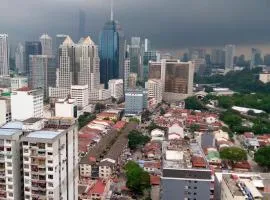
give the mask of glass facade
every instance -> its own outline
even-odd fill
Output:
[[[100,79],[101,83],[105,85],[105,88],[108,88],[108,81],[111,79],[117,79],[121,77],[122,77],[123,71],[122,73],[123,66],[124,52],[124,48],[123,42],[124,44],[123,34],[120,27],[119,23],[115,21],[108,21],[105,25],[100,35],[100,47],[99,51],[100,63]]]
[[[29,56],[32,55],[42,55],[42,49],[41,42],[39,41],[32,41],[30,42],[25,42],[25,60],[26,74],[29,75]]]

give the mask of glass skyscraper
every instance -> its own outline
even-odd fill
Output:
[[[29,56],[32,55],[42,55],[42,46],[40,41],[32,41],[28,42],[25,42],[25,60],[26,74],[29,75],[30,68],[29,63]]]
[[[108,88],[108,81],[111,79],[116,79],[123,78],[124,71],[123,67],[124,63],[124,36],[120,26],[119,23],[111,18],[111,20],[106,23],[101,33],[100,34],[100,41],[99,39],[100,45],[99,53],[100,61],[100,79],[101,83],[105,85],[105,88]]]

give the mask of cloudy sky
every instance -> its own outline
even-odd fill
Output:
[[[127,37],[134,36],[139,36],[148,37],[157,49],[182,49],[191,46],[220,46],[227,43],[233,43],[241,46],[258,44],[265,45],[270,44],[270,0],[115,0],[115,17],[120,23]],[[78,17],[79,9],[83,9],[87,14],[86,29],[89,35],[97,42],[99,32],[110,14],[110,0],[1,0],[0,13],[0,32],[5,32],[9,34],[12,44],[18,41],[31,40],[36,40],[41,33],[46,32],[53,36],[59,33],[64,33],[76,38],[78,34]]]

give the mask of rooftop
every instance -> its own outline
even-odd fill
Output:
[[[2,126],[1,128],[10,129],[22,129],[23,127],[23,122],[17,121],[11,121],[13,122],[9,122]]]
[[[26,137],[29,138],[47,139],[52,139],[58,136],[61,132],[52,131],[40,130],[42,131],[37,131],[29,133]]]
[[[30,118],[25,120],[24,119],[23,123],[27,123],[28,125],[28,123],[32,124],[37,122],[43,119],[41,118]]]
[[[8,129],[0,128],[0,136],[11,136],[17,133],[18,131],[19,130],[13,129]]]

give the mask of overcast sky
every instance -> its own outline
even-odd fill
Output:
[[[179,49],[191,46],[213,46],[231,43],[242,45],[253,44],[261,44],[270,43],[270,0],[115,0],[115,17],[120,23],[127,37],[134,36],[148,37],[157,49]],[[87,14],[86,29],[89,35],[98,43],[98,35],[106,20],[108,20],[110,15],[110,0],[1,0],[0,13],[0,32],[9,34],[10,41],[13,42],[38,39],[39,35],[44,32],[48,32],[52,36],[61,33],[68,34],[75,38],[77,37],[79,20],[78,17],[79,9],[83,9]]]

